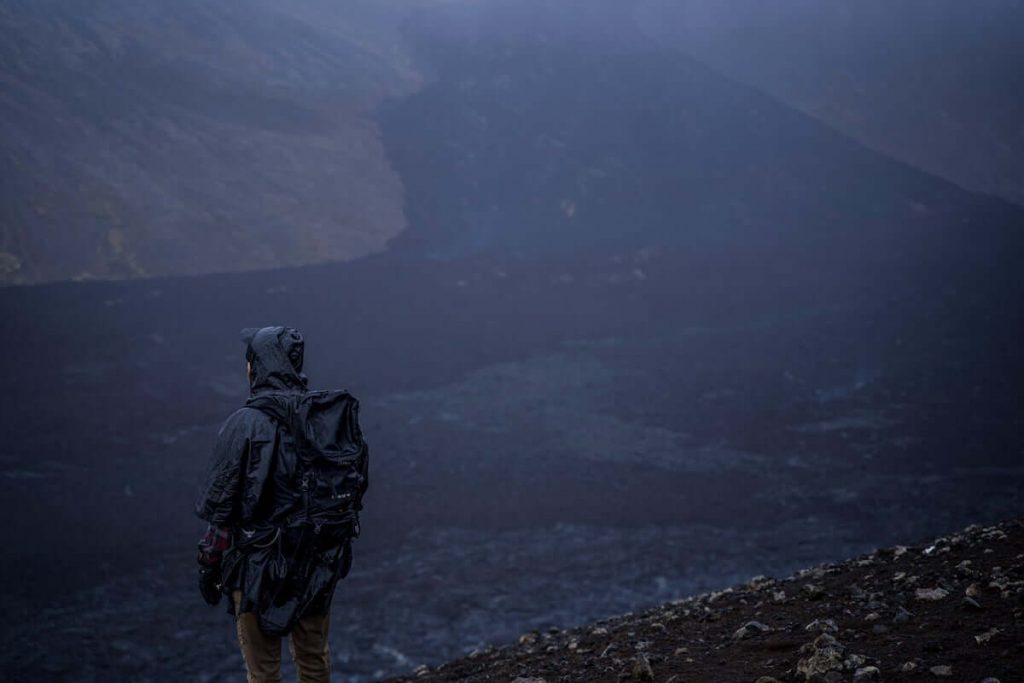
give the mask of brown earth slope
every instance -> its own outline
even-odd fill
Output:
[[[622,615],[574,630],[524,634],[516,644],[473,652],[465,658],[430,669],[422,667],[400,681],[515,681],[529,683],[564,681],[655,681],[661,683],[724,681],[771,683],[775,681],[951,681],[1018,682],[1024,680],[1024,518],[989,527],[972,526],[959,533],[916,546],[888,548],[854,560],[807,569],[785,579],[755,577],[748,584],[669,603],[642,613]]]
[[[0,6],[0,219],[0,284],[141,277],[262,269],[358,258],[379,251],[405,227],[402,183],[387,161],[372,113],[380,101],[415,89],[419,79],[397,29],[404,10],[384,1],[335,3],[319,0],[295,4],[254,0],[242,3],[162,2],[155,0],[101,0],[92,4],[65,0],[17,0]]]

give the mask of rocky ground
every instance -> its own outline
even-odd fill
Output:
[[[566,260],[403,264],[400,279],[391,260],[285,272],[146,282],[97,283],[0,292],[0,308],[13,323],[0,331],[0,370],[13,401],[1,415],[0,490],[8,541],[0,578],[0,680],[64,683],[235,683],[244,677],[230,617],[203,604],[195,589],[194,546],[202,527],[189,510],[220,421],[245,399],[236,329],[269,320],[293,321],[311,340],[307,367],[316,387],[346,386],[361,398],[374,472],[354,571],[337,595],[332,624],[332,651],[337,681],[366,683],[452,660],[527,632],[569,628],[742,582],[757,573],[776,576],[890,545],[1020,515],[1024,508],[1019,393],[1022,364],[1013,344],[1024,324],[1001,310],[999,296],[979,297],[955,316],[927,291],[892,302],[889,284],[829,304],[815,287],[765,289],[758,279],[720,296],[692,282],[717,282],[695,257],[673,252],[639,252]],[[345,301],[345,315],[324,317],[342,291],[375,293]],[[728,637],[746,621],[730,613],[719,625]],[[665,660],[651,662],[660,683],[675,673]],[[778,637],[772,634],[743,643],[743,649]]]
[[[765,683],[796,681],[949,681],[1016,682],[1024,680],[1024,517],[992,526],[976,526],[917,546],[897,546],[841,563],[821,565],[782,579],[755,577],[746,584],[669,603],[644,612],[606,619],[579,629],[525,633],[513,645],[476,650],[468,656],[433,669],[422,667],[397,681],[511,681],[518,683],[566,681],[654,681],[661,683],[700,681],[747,681]]]

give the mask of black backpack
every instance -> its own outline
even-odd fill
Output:
[[[277,524],[258,530],[239,547],[241,552],[263,553],[263,571],[266,575],[262,581],[256,610],[260,629],[269,636],[286,635],[302,615],[322,611],[330,604],[337,581],[347,575],[352,563],[352,542],[359,534],[359,513],[368,483],[368,449],[358,424],[358,401],[345,391],[318,391],[305,393],[268,393],[252,398],[246,403],[274,419],[286,434],[280,436],[279,446],[295,451],[294,491],[290,491],[291,502]]]
[[[368,450],[358,424],[358,401],[346,391],[316,391],[291,396],[286,417],[279,404],[254,400],[249,404],[263,411],[281,423],[290,435],[295,452],[299,477],[299,496],[288,518],[287,527],[307,526],[312,532],[315,545],[320,549],[334,548],[359,535],[359,512],[362,508],[362,497],[367,487]]]

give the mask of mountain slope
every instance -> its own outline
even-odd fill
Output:
[[[819,566],[780,580],[756,576],[748,584],[673,602],[644,612],[607,619],[579,629],[525,633],[516,644],[478,650],[467,657],[432,669],[424,667],[398,681],[514,681],[534,683],[558,681],[617,682],[624,681],[753,681],[775,683],[782,681],[941,681],[1017,681],[1024,664],[1024,524],[1017,520],[985,528],[975,526],[927,544],[886,549],[846,562]]]
[[[0,170],[5,180],[0,196],[0,280],[10,282],[198,273],[349,259],[377,250],[403,227],[401,182],[385,160],[376,127],[366,114],[382,98],[408,91],[417,81],[394,29],[403,13],[387,3],[304,3],[298,7],[258,1],[229,5],[202,3],[110,0],[86,5],[65,0],[6,2],[0,12],[2,87],[0,94]]]
[[[660,244],[716,249],[739,242],[757,249],[797,240],[801,250],[872,251],[891,238],[920,242],[955,225],[1007,223],[994,204],[975,201],[864,148],[774,99],[734,83],[700,63],[760,89],[877,149],[970,187],[1015,198],[1020,113],[1010,36],[1018,15],[1010,4],[963,16],[950,6],[894,8],[892,18],[873,4],[851,13],[839,6],[797,4],[780,13],[774,4],[727,11],[708,3],[450,2],[275,3],[257,0],[222,7],[200,2],[17,0],[0,7],[0,79],[0,282],[14,282],[202,273],[352,259],[394,245],[406,253],[448,256],[494,248],[528,252],[579,245],[596,248]]]
[[[445,257],[479,252],[536,254],[582,249],[617,249],[672,245],[708,253],[746,251],[763,259],[785,259],[794,273],[828,265],[829,272],[861,270],[868,264],[951,263],[979,251],[977,264],[1020,242],[1021,212],[998,201],[985,200],[866,148],[812,118],[718,74],[683,53],[645,45],[626,26],[619,31],[613,17],[584,17],[582,29],[573,13],[549,9],[541,3],[497,3],[433,13],[414,23],[410,39],[437,76],[421,90],[384,108],[381,120],[389,155],[405,183],[410,229],[395,240],[396,249]]]
[[[1024,5],[1019,2],[962,3],[955,0],[912,0],[896,3],[874,0],[852,3],[841,0],[787,0],[778,3],[754,0],[720,3],[697,0],[646,0],[638,4],[634,17],[647,35],[664,46],[687,51],[728,76],[758,88],[822,120],[868,146],[975,191],[997,195],[1024,204],[1024,47],[1019,37],[1024,30]]]

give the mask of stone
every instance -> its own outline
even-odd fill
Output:
[[[767,577],[763,575],[756,575],[750,579],[747,583],[748,587],[756,590],[764,586],[773,582],[772,580]]]
[[[952,677],[952,670],[950,666],[946,665],[936,665],[938,666],[933,666],[929,669],[932,674],[937,677]]]
[[[949,592],[939,586],[935,588],[920,588],[915,590],[915,596],[918,600],[927,601],[936,601],[941,600],[948,596]]]
[[[760,676],[754,683],[780,683],[779,679],[769,676]]]
[[[535,677],[518,677],[513,679],[511,683],[546,683],[545,678]]]
[[[917,668],[917,663],[913,661],[907,661],[901,666],[900,671],[903,672],[914,672]]]
[[[975,641],[980,645],[987,643],[996,635],[1001,632],[998,628],[993,627],[985,632],[974,637]]]
[[[640,681],[654,681],[654,674],[650,662],[645,654],[639,653],[635,659],[633,664],[632,671],[633,678]]]
[[[819,631],[825,633],[837,633],[838,629],[834,620],[830,619],[816,619],[804,627],[804,631]]]
[[[823,633],[815,639],[811,645],[813,649],[817,651],[829,649],[838,651],[840,654],[845,651],[845,647],[831,635],[827,633]]]
[[[853,683],[872,683],[881,681],[881,672],[876,666],[866,666],[856,670],[853,679]]]
[[[833,671],[841,671],[843,667],[843,654],[846,648],[828,633],[821,633],[810,646],[811,656],[799,660],[797,667],[797,673],[803,675],[805,679],[811,679],[816,676],[823,676]]]
[[[824,589],[819,585],[811,583],[808,583],[802,586],[802,590],[810,600],[815,600],[822,598],[824,594]]]
[[[769,626],[757,621],[750,621],[735,631],[733,635],[733,640],[742,640],[754,636],[769,632],[772,630]]]
[[[846,670],[856,670],[864,666],[866,662],[866,656],[858,654],[852,654],[845,659],[843,665]]]

